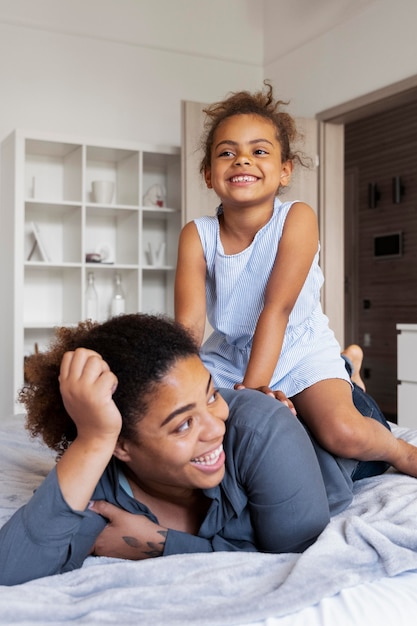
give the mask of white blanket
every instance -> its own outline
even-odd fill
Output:
[[[354,501],[348,509],[333,519],[314,545],[302,554],[273,555],[253,553],[224,553],[180,555],[134,562],[103,558],[88,558],[81,570],[37,580],[13,587],[0,587],[0,624],[53,624],[57,626],[72,621],[82,624],[102,624],[110,623],[152,625],[211,626],[238,625],[288,614],[309,606],[348,587],[417,569],[417,480],[389,470],[385,475],[356,483]],[[14,509],[27,499],[51,466],[52,458],[33,441],[28,441],[19,419],[10,427],[11,421],[0,423],[0,469],[2,480],[0,499],[0,524],[4,523]],[[396,429],[396,434],[417,443],[417,432]]]

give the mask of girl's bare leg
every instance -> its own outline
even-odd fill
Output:
[[[417,448],[403,440],[396,438],[392,433],[376,420],[362,416],[353,404],[350,385],[346,381],[339,379],[329,379],[315,384],[292,398],[297,411],[301,416],[319,443],[327,450],[338,456],[366,461],[371,460],[382,460],[388,462],[400,472],[417,477]]]
[[[363,358],[363,351],[359,345],[355,344],[351,344],[341,353],[349,359],[352,364],[353,368],[351,379],[356,384],[366,392],[366,387],[361,377],[361,370]]]

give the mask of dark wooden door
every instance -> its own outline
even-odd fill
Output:
[[[345,172],[346,190],[345,219],[346,319],[346,340],[359,343],[364,349],[364,376],[368,391],[374,396],[386,414],[395,418],[397,390],[397,342],[396,323],[417,323],[417,101],[345,125]]]

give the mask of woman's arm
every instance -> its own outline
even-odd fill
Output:
[[[177,554],[194,553],[206,553],[218,551],[257,551],[257,548],[251,540],[239,536],[226,538],[222,533],[222,527],[208,538],[176,530],[161,527],[142,515],[129,512],[104,501],[97,501],[91,506],[92,510],[106,517],[109,523],[96,539],[93,554],[97,556],[105,556],[135,560],[142,560],[148,558]]]
[[[121,426],[121,416],[111,399],[117,380],[101,357],[92,351],[81,349],[64,355],[60,372],[60,386],[65,406],[77,426],[77,437],[26,505],[17,511],[0,530],[0,562],[5,565],[0,570],[0,584],[17,584],[35,578],[70,570],[80,566],[90,551],[96,537],[104,527],[105,522],[102,518],[87,510],[88,503],[112,455]]]
[[[194,222],[190,222],[182,230],[179,241],[177,265],[175,283],[175,319],[190,330],[198,345],[202,344],[204,335],[206,316],[206,294],[205,290],[206,264],[200,239]]]
[[[63,497],[71,508],[83,511],[87,506],[98,482],[112,456],[121,428],[121,415],[113,401],[112,396],[117,385],[117,379],[101,356],[90,350],[80,348],[73,352],[66,352],[62,361],[59,380],[61,393],[66,410],[76,424],[77,436],[60,460],[57,466],[58,481]]]
[[[246,387],[257,388],[269,384],[280,355],[289,317],[306,279],[318,248],[318,228],[316,215],[311,207],[303,203],[295,203],[291,208],[286,219],[275,262],[266,290],[264,307],[259,318],[254,335],[250,359],[242,382]]]
[[[222,389],[222,394],[228,402],[230,410],[228,425],[228,438],[225,450],[227,456],[230,446],[233,452],[237,481],[245,491],[258,551],[278,553],[285,552],[301,552],[314,542],[330,520],[329,498],[318,458],[309,436],[302,425],[285,406],[266,395],[251,390],[234,392]],[[331,496],[334,503],[338,503],[340,510],[349,504],[352,498],[351,485],[335,462],[328,464],[327,469],[331,468]],[[334,461],[333,457],[323,451],[330,461]]]
[[[163,555],[168,529],[160,526],[145,516],[131,513],[115,505],[103,500],[97,500],[90,505],[90,509],[107,519],[107,525],[97,538],[92,553],[97,556],[105,556],[135,560],[141,560]]]
[[[104,528],[106,522],[103,518],[89,511],[77,511],[70,508],[62,496],[58,483],[55,467],[37,489],[27,504],[17,510],[0,530],[0,585],[11,585],[20,584],[33,579],[65,572],[81,567],[83,562],[90,552],[96,538]]]

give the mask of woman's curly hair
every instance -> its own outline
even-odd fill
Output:
[[[102,356],[118,379],[118,385],[113,398],[122,416],[121,436],[127,439],[136,439],[135,426],[147,411],[150,394],[177,360],[193,355],[199,355],[198,347],[188,332],[181,325],[166,317],[142,314],[129,314],[115,317],[103,323],[87,321],[81,322],[75,327],[56,328],[55,338],[46,352],[35,354],[28,358],[25,365],[25,383],[19,394],[19,401],[24,404],[27,412],[26,425],[32,436],[41,436],[47,446],[61,454],[75,438],[77,433],[75,424],[65,410],[59,388],[59,370],[64,353],[82,347],[96,351]]]
[[[272,122],[276,129],[276,137],[281,147],[282,162],[290,161],[297,162],[301,165],[307,167],[311,165],[308,158],[299,151],[295,151],[293,147],[296,142],[301,142],[302,136],[298,131],[293,117],[281,109],[289,104],[281,100],[275,100],[273,96],[273,88],[268,80],[264,81],[265,90],[252,93],[245,91],[233,93],[224,100],[213,104],[202,110],[206,114],[205,131],[201,140],[201,147],[203,151],[203,157],[200,164],[200,171],[202,175],[210,165],[215,132],[221,123],[226,119],[236,115],[251,114],[260,116]]]

